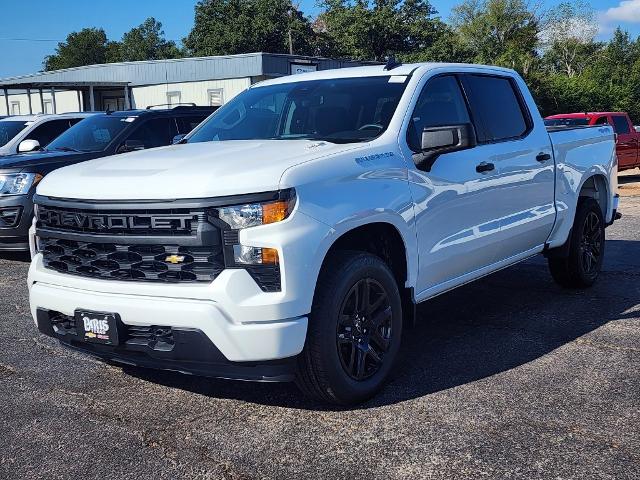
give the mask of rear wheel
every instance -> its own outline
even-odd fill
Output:
[[[326,402],[345,405],[362,402],[375,394],[384,384],[392,368],[400,346],[402,327],[402,313],[401,300],[396,281],[388,266],[379,258],[370,254],[354,252],[337,252],[325,265],[319,279],[310,318],[306,344],[298,362],[297,383],[301,390],[309,395]]]
[[[568,255],[563,258],[549,257],[549,267],[554,280],[563,287],[570,288],[586,288],[594,284],[598,277],[601,269],[604,256],[605,239],[604,218],[599,204],[593,198],[585,198],[579,202],[569,242]]]

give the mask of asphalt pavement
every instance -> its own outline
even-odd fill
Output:
[[[62,348],[57,342],[38,333],[29,314],[26,281],[28,262],[18,255],[0,255],[0,479],[251,479],[255,478],[312,479],[464,479],[468,478],[551,479],[640,479],[640,197],[629,196],[622,199],[623,219],[608,230],[604,271],[597,285],[587,291],[566,291],[553,284],[543,257],[530,260],[447,294],[420,306],[420,324],[406,335],[402,361],[388,386],[372,401],[356,409],[332,409],[305,399],[292,384],[259,384],[206,379],[175,374],[109,366],[91,358]]]

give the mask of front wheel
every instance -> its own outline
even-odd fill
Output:
[[[396,281],[389,267],[379,258],[371,254],[355,252],[338,252],[330,258],[321,273],[316,289],[305,347],[298,361],[297,384],[303,392],[322,401],[344,405],[359,403],[369,398],[382,388],[392,368],[400,346],[402,330],[402,312],[401,299]]]
[[[569,242],[568,255],[564,258],[549,258],[549,268],[554,279],[557,283],[566,288],[584,288],[592,286],[598,278],[603,263],[605,244],[604,218],[599,204],[593,198],[586,198],[579,201]]]

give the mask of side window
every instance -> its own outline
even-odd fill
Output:
[[[509,78],[468,74],[463,77],[463,84],[469,100],[470,107],[476,126],[477,135],[480,142],[492,142],[510,139],[524,135],[528,129],[527,117],[523,109],[523,105],[515,89],[515,84]]]
[[[26,136],[27,139],[36,140],[40,143],[41,147],[44,147],[67,130],[71,126],[69,120],[65,119],[66,120],[54,120],[44,123],[36,128]]]
[[[157,118],[145,122],[141,125],[131,134],[124,140],[136,140],[142,142],[146,149],[169,145],[171,144],[173,138],[177,133],[174,120],[173,118]]]
[[[611,117],[613,120],[615,133],[620,134],[626,134],[630,133],[630,128],[626,116],[615,115]]]
[[[187,134],[203,121],[208,115],[195,115],[193,116],[176,117],[176,120],[179,134]]]
[[[407,141],[411,149],[417,152],[421,150],[421,138],[424,128],[430,127],[456,125],[470,123],[468,111],[456,78],[452,76],[443,76],[429,80],[421,92],[413,112],[407,135]]]
[[[595,122],[594,125],[608,125],[608,118],[605,116],[601,116],[603,117],[599,117]]]

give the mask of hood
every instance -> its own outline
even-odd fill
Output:
[[[50,164],[53,162],[63,162],[68,160],[71,161],[76,157],[84,154],[76,152],[71,152],[43,151],[45,152],[28,153],[0,156],[0,171],[7,169],[21,169],[35,167]]]
[[[283,172],[291,166],[321,157],[359,147],[363,144],[338,145],[326,142],[303,140],[241,140],[233,141],[197,143],[169,146],[98,159],[62,168],[48,175],[39,185],[37,191],[39,195],[76,199],[99,200],[158,200],[213,197],[278,190]]]

